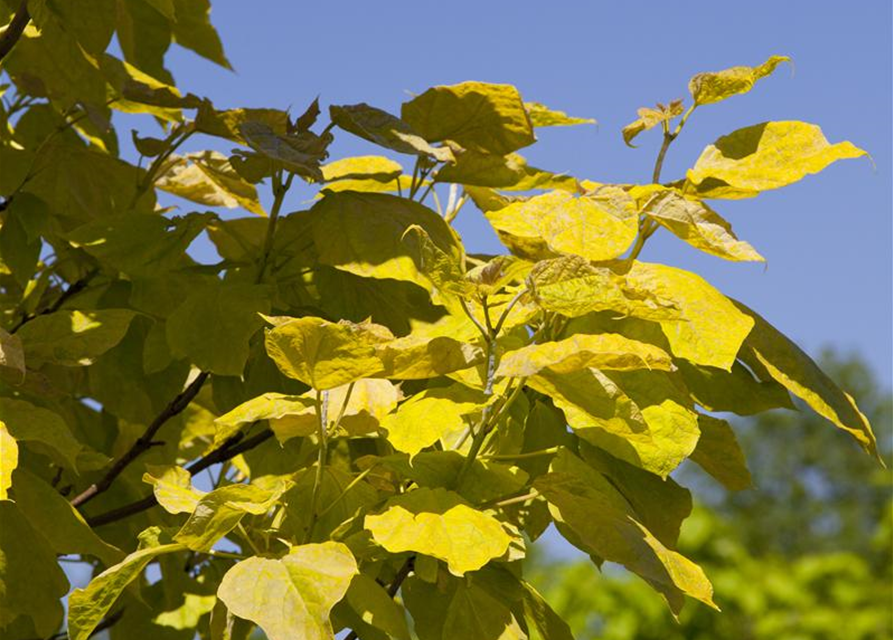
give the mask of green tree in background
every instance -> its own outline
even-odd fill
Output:
[[[652,597],[646,585],[610,569],[599,575],[588,562],[552,562],[540,555],[538,567],[529,577],[579,637],[606,640],[703,640],[726,637],[737,640],[886,640],[893,637],[893,564],[890,553],[893,542],[893,483],[890,471],[848,457],[836,434],[826,431],[810,412],[775,411],[735,423],[757,487],[737,492],[724,491],[690,466],[678,470],[681,481],[698,487],[702,502],[683,528],[679,548],[704,566],[716,589],[716,598],[722,613],[686,607],[676,624],[659,599]],[[859,357],[843,358],[827,351],[822,364],[863,399],[862,407],[878,430],[879,445],[889,461],[893,435],[893,396],[880,388]]]

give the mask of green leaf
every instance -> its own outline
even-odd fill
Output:
[[[393,279],[411,282],[425,288],[429,287],[429,279],[420,273],[412,256],[412,249],[402,240],[409,227],[417,225],[425,231],[435,246],[459,264],[464,258],[464,253],[453,231],[445,221],[433,211],[418,203],[391,195],[351,192],[329,193],[313,206],[310,213],[313,217],[313,238],[321,263],[367,278]]]
[[[705,415],[699,415],[699,427],[701,434],[697,445],[690,458],[730,491],[741,491],[752,487],[753,485],[744,454],[729,423],[724,420]]]
[[[57,563],[56,555],[38,529],[34,528],[23,515],[16,503],[3,499],[0,503],[0,592],[0,628],[4,628],[21,615],[30,617],[35,630],[40,637],[49,637],[57,630],[64,615],[60,599],[68,592],[69,584],[64,573]]]
[[[661,297],[655,289],[644,290],[635,288],[622,273],[605,266],[598,266],[579,256],[567,256],[558,258],[540,261],[531,271],[528,278],[528,285],[535,301],[544,310],[556,312],[568,317],[577,317],[598,311],[614,311],[621,315],[652,320],[664,320],[680,318],[682,314],[672,299]]]
[[[22,327],[18,334],[23,344],[26,358],[29,363],[47,362],[68,366],[89,365],[93,360],[119,343],[127,332],[128,328],[136,313],[126,309],[102,309],[104,310],[80,311],[61,310],[50,314],[40,315]]]
[[[683,113],[683,104],[681,100],[675,100],[666,105],[658,103],[656,108],[643,107],[637,110],[638,119],[629,124],[622,129],[622,133],[624,141],[628,146],[632,146],[632,140],[644,131],[649,130],[660,124],[668,123]]]
[[[722,71],[700,73],[692,77],[689,83],[689,90],[696,106],[714,103],[724,100],[732,96],[749,92],[758,80],[772,74],[779,64],[783,62],[792,62],[788,56],[772,56],[765,62],[757,67],[737,66]]]
[[[153,493],[159,505],[169,513],[173,514],[194,512],[203,494],[193,487],[191,481],[191,474],[184,468],[174,465],[146,465],[146,470],[142,478],[143,482],[153,485]]]
[[[525,617],[536,629],[542,640],[574,640],[572,633],[568,625],[549,605],[533,586],[525,581],[520,582],[524,590],[522,602]]]
[[[22,194],[21,203],[19,197],[13,199],[5,214],[5,218],[0,229],[0,255],[2,255],[2,262],[12,273],[19,285],[25,287],[34,275],[38,264],[42,244],[38,238],[30,238],[26,228],[26,217],[33,213],[46,215],[44,211],[34,212],[35,207],[45,209],[42,202],[30,194]]]
[[[18,446],[14,437],[9,433],[4,422],[0,421],[0,500],[8,500],[8,491],[12,484],[13,473],[18,465]]]
[[[677,366],[694,401],[707,410],[715,412],[726,411],[747,416],[778,408],[795,409],[787,390],[772,379],[757,379],[739,360],[734,363],[730,372],[710,367],[697,366],[684,361],[676,361]]]
[[[397,411],[386,416],[380,425],[387,431],[388,440],[395,449],[408,453],[412,456],[446,436],[467,427],[466,417],[479,411],[488,403],[488,397],[481,392],[457,384],[449,387],[428,389],[416,394],[399,406]]]
[[[351,614],[347,624],[363,638],[375,638],[401,640],[411,640],[404,609],[393,600],[377,581],[361,573],[353,577],[345,599]]]
[[[168,343],[174,356],[187,358],[200,369],[221,375],[241,375],[249,353],[249,338],[264,324],[258,314],[270,312],[267,287],[245,284],[221,283],[217,286],[201,288],[189,295],[167,320],[166,331]]]
[[[608,260],[616,258],[626,251],[635,239],[638,223],[634,201],[626,192],[617,187],[606,187],[598,192],[578,197],[563,191],[554,191],[510,204],[500,209],[484,212],[494,229],[522,238],[544,241],[553,252],[574,254],[592,260]]]
[[[680,320],[663,320],[660,324],[674,355],[697,364],[715,367],[729,371],[744,340],[750,332],[755,322],[749,316],[743,313],[725,296],[696,274],[669,266],[634,261],[625,275],[631,289],[650,293],[659,298],[669,300],[679,309],[681,316]]]
[[[677,387],[675,378],[663,372],[617,372],[603,373],[596,369],[586,369],[568,374],[555,374],[545,369],[527,381],[530,387],[551,397],[556,407],[564,412],[567,422],[581,438],[604,449],[616,457],[663,477],[675,469],[695,448],[699,434],[696,415],[686,393]]]
[[[210,15],[211,9],[210,0],[172,0],[175,11],[175,19],[172,23],[173,36],[178,44],[191,50],[203,57],[227,69],[233,69],[225,55],[221,41],[210,21]]]
[[[20,383],[24,380],[26,373],[24,354],[21,338],[17,335],[8,333],[5,329],[0,328],[0,376],[10,379],[15,383]]]
[[[268,353],[285,376],[299,380],[317,390],[331,389],[365,377],[371,377],[381,372],[382,364],[376,354],[375,346],[394,338],[386,328],[370,323],[356,324],[345,321],[334,323],[315,317],[292,318],[266,331],[265,345]]]
[[[534,102],[525,102],[524,106],[534,127],[567,126],[585,124],[598,124],[595,119],[568,116],[565,112],[558,110],[554,110],[540,103]]]
[[[664,595],[673,611],[678,613],[684,602],[684,595],[688,595],[714,607],[711,585],[701,569],[689,560],[660,542],[642,523],[632,507],[607,478],[563,449],[552,463],[551,472],[535,480],[534,487],[548,499],[551,513],[559,524],[560,530],[570,530],[570,541],[584,551],[609,561],[617,562],[644,579],[654,588]]]
[[[657,346],[629,339],[617,334],[578,334],[559,341],[528,345],[520,349],[508,352],[501,357],[496,376],[529,377],[546,368],[557,374],[568,373],[591,367],[608,370],[625,370],[644,369],[673,370],[672,358]]]
[[[256,557],[250,558],[237,564],[226,573],[218,589],[217,595],[234,615],[256,622],[271,640],[290,640],[297,637],[307,640],[334,640],[334,634],[328,617],[332,607],[344,597],[354,576],[359,573],[356,562],[346,545],[334,542],[293,547],[287,555],[278,560]]]
[[[816,364],[808,355],[760,316],[741,303],[735,302],[739,309],[753,319],[755,326],[746,341],[742,356],[746,363],[753,361],[765,368],[770,376],[810,406],[814,411],[854,437],[859,444],[870,454],[878,456],[876,440],[868,420],[859,409],[851,396],[836,385]]]
[[[764,123],[740,129],[717,140],[703,151],[692,169],[688,170],[686,190],[691,189],[698,197],[709,198],[739,199],[753,197],[761,192],[782,187],[797,182],[807,175],[817,173],[837,160],[867,156],[866,152],[847,142],[830,145],[818,126],[798,121],[781,121]]]
[[[321,137],[309,132],[290,134],[279,133],[265,122],[247,121],[239,125],[239,132],[249,146],[259,153],[282,166],[288,171],[315,181],[323,181],[323,175],[319,165],[328,155],[327,149],[332,139],[331,134],[325,134]]]
[[[458,585],[447,609],[443,627],[443,638],[466,638],[478,640],[526,640],[527,636],[507,605],[474,583],[467,585]]]
[[[511,539],[499,522],[492,516],[467,506],[457,494],[441,489],[421,488],[388,500],[386,509],[379,515],[366,515],[364,527],[370,531],[375,542],[391,553],[414,551],[446,561],[450,572],[458,576],[479,569],[492,559],[502,556],[508,549]]]
[[[72,245],[82,249],[107,265],[134,278],[157,277],[187,263],[184,253],[193,241],[213,218],[210,214],[191,213],[183,217],[168,218],[157,216],[125,214],[107,217],[78,227],[65,236]]]
[[[433,87],[403,105],[400,117],[429,142],[452,140],[468,150],[503,155],[532,144],[536,140],[530,118],[515,86],[475,82],[465,82],[457,85]]]
[[[429,280],[438,299],[442,297],[445,303],[450,302],[450,298],[457,296],[461,298],[470,296],[473,291],[473,286],[465,278],[464,255],[457,260],[454,251],[453,256],[436,245],[423,227],[414,224],[408,227],[403,236],[402,240],[409,247],[412,258],[419,273]],[[461,245],[458,247],[461,256]],[[452,307],[448,303],[444,306]]]
[[[96,557],[107,565],[112,565],[122,560],[124,555],[120,550],[104,541],[91,529],[82,516],[57,490],[42,479],[23,468],[18,468],[14,475],[16,504],[33,527],[41,532],[55,552],[61,554],[84,554]]]
[[[686,197],[674,189],[649,186],[635,189],[641,189],[634,197],[644,202],[642,213],[666,228],[678,237],[701,251],[732,261],[766,261],[749,243],[737,239],[729,223],[700,199]]]
[[[442,162],[450,162],[454,159],[451,150],[446,147],[433,147],[408,124],[402,120],[382,110],[363,103],[352,105],[330,106],[330,120],[342,129],[385,148],[402,153],[427,157]]]
[[[273,477],[266,481],[255,484],[235,484],[222,487],[205,494],[198,500],[192,513],[174,537],[175,541],[194,551],[208,552],[218,540],[235,528],[246,514],[262,515],[271,509],[286,490],[288,484],[280,479]]]
[[[76,470],[76,461],[83,448],[82,444],[77,441],[60,415],[50,410],[36,406],[26,401],[9,398],[0,398],[0,422],[4,422],[10,435],[21,445],[26,443],[40,453],[46,453],[58,464],[72,470]]]
[[[119,563],[107,569],[91,580],[87,587],[75,589],[69,596],[68,611],[68,632],[70,640],[87,640],[106,615],[127,585],[137,579],[147,565],[162,555],[176,552],[186,549],[182,544],[160,544],[155,540],[128,555]],[[147,540],[152,536],[142,535],[143,541]],[[147,530],[144,534],[152,534],[151,530]]]

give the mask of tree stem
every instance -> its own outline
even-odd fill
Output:
[[[28,0],[22,0],[14,16],[4,32],[0,36],[0,61],[10,52],[21,37],[25,29],[31,18],[28,8]]]

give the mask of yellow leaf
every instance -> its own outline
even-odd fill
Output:
[[[535,102],[525,102],[524,106],[527,110],[531,121],[534,127],[567,126],[585,124],[597,124],[597,120],[590,118],[583,118],[568,116],[565,112],[551,109],[543,104]]]
[[[481,392],[459,385],[454,385],[449,387],[429,389],[416,394],[398,407],[397,411],[386,416],[382,421],[381,425],[387,432],[388,441],[398,450],[414,456],[426,447],[432,445],[446,435],[466,428],[465,417],[482,409],[488,403],[488,397]]]
[[[397,405],[403,396],[399,388],[389,381],[381,379],[363,379],[354,382],[348,398],[347,394],[350,385],[345,385],[331,389],[328,396],[329,407],[328,416],[330,423],[334,423],[344,407],[340,428],[352,437],[375,432],[381,422]]]
[[[738,66],[717,72],[707,72],[698,74],[692,77],[689,83],[689,90],[696,106],[715,103],[735,95],[749,92],[758,80],[773,73],[777,66],[783,62],[790,62],[790,58],[786,56],[771,56],[767,61],[756,67]]]
[[[517,89],[510,85],[475,82],[465,82],[455,85],[433,87],[403,105],[401,111],[401,118],[429,142],[451,140],[465,148],[474,151],[504,155],[531,144],[536,140],[531,122]]]
[[[755,327],[746,340],[742,356],[746,364],[755,360],[768,374],[792,393],[807,403],[814,411],[854,437],[859,444],[870,454],[878,456],[875,436],[868,420],[858,408],[852,397],[837,386],[816,364],[805,352],[761,317],[741,303],[736,303],[740,309],[755,321]]]
[[[382,364],[376,354],[375,346],[394,339],[386,328],[370,323],[356,324],[345,321],[334,323],[318,318],[308,316],[289,320],[271,329],[267,329],[265,341],[267,351],[284,375],[298,380],[318,390],[331,389],[362,378],[376,376],[382,369]]]
[[[307,544],[291,548],[288,554],[279,559],[253,557],[236,564],[224,575],[217,592],[218,597],[234,615],[257,623],[270,640],[333,640],[334,634],[330,620],[331,608],[344,597],[353,577],[359,573],[356,562],[348,547],[341,543],[328,541],[321,544]]]
[[[628,146],[634,146],[631,143],[634,138],[644,131],[651,129],[660,124],[668,122],[682,114],[683,110],[683,105],[681,100],[675,100],[666,105],[658,104],[656,109],[647,107],[640,108],[637,112],[639,118],[623,128],[622,133],[624,141]]]
[[[388,182],[392,181],[402,174],[403,170],[401,165],[395,161],[382,156],[368,155],[343,158],[321,166],[324,182],[347,180],[373,180],[381,182]]]
[[[537,189],[559,189],[571,192],[580,192],[581,188],[577,180],[569,175],[557,174],[530,166],[522,156],[514,153],[503,156],[483,153],[468,150],[456,149],[456,163],[443,166],[435,175],[435,182],[454,183],[471,186],[500,188],[505,190],[522,191]]]
[[[608,370],[650,369],[673,370],[672,358],[657,346],[629,339],[617,334],[577,334],[560,341],[529,345],[517,350],[509,352],[502,356],[496,374],[500,376],[529,377],[546,368],[557,374],[569,373],[591,367]]]
[[[677,320],[663,320],[660,324],[674,355],[698,364],[716,367],[727,371],[731,369],[741,345],[755,323],[749,316],[743,313],[725,296],[696,274],[664,265],[634,261],[625,275],[632,289],[650,293],[662,299],[670,300],[679,309],[681,318]]]
[[[384,371],[380,374],[385,377],[404,380],[434,378],[467,368],[483,361],[484,353],[481,348],[444,335],[430,337],[416,333],[411,334],[388,343],[384,343],[376,348],[377,355],[384,365]]]
[[[638,224],[634,200],[620,187],[607,186],[594,193],[578,197],[563,191],[553,191],[485,213],[492,226],[499,231],[534,241],[544,241],[552,251],[578,255],[591,260],[609,260],[618,257],[629,248],[636,236]]]
[[[570,317],[578,317],[595,311],[614,311],[621,315],[651,320],[679,319],[682,313],[670,298],[659,296],[655,290],[636,289],[623,273],[608,266],[594,265],[577,255],[539,261],[530,272],[528,282],[533,298],[541,308]]]
[[[12,475],[18,464],[18,447],[15,439],[9,433],[4,422],[0,421],[0,500],[4,500],[8,499],[8,490],[12,485]]]
[[[684,196],[678,191],[654,185],[644,187],[635,187],[630,193],[640,201],[644,201],[642,213],[660,224],[677,236],[694,247],[712,255],[732,261],[766,261],[749,243],[740,240],[735,236],[730,224],[701,200]]]
[[[310,435],[316,431],[317,420],[315,414],[315,398],[306,396],[299,396],[270,392],[258,396],[243,403],[215,420],[216,428],[214,443],[218,445],[237,432],[243,424],[250,423],[261,420],[267,420],[281,444],[293,437]]]
[[[380,515],[366,515],[364,527],[370,531],[375,542],[392,553],[414,551],[446,561],[451,574],[461,576],[470,571],[476,571],[493,559],[501,556],[508,550],[511,538],[496,519],[490,515],[467,506],[457,494],[441,488],[432,489],[420,488],[389,500],[387,507]]]
[[[722,137],[704,150],[693,167],[688,171],[686,191],[692,188],[698,197],[709,198],[739,199],[753,197],[764,191],[779,188],[798,181],[807,175],[817,173],[837,160],[867,156],[866,152],[847,141],[830,145],[818,126],[798,121],[781,121],[764,123],[744,128]]]
[[[191,481],[191,474],[184,468],[174,465],[146,465],[147,470],[142,477],[143,481],[153,485],[153,492],[159,504],[169,513],[175,514],[182,513],[192,513],[204,494],[193,487]]]

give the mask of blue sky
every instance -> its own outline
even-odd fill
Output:
[[[635,118],[636,108],[687,96],[687,82],[692,74],[741,64],[756,65],[774,53],[792,56],[796,71],[783,67],[748,94],[698,109],[668,154],[663,179],[681,178],[707,143],[738,128],[768,120],[802,120],[820,125],[831,143],[847,139],[869,151],[876,166],[864,159],[843,161],[792,186],[750,200],[717,202],[715,208],[732,222],[739,237],[752,243],[767,259],[767,265],[731,263],[701,254],[662,230],[650,240],[641,257],[694,270],[730,296],[743,300],[814,355],[826,344],[863,353],[886,387],[893,381],[893,283],[891,263],[891,162],[891,3],[887,0],[848,2],[767,2],[727,3],[701,0],[676,3],[569,2],[541,3],[460,0],[448,3],[386,2],[295,3],[282,0],[253,3],[216,1],[211,12],[236,73],[224,71],[180,49],[168,59],[180,88],[211,97],[220,107],[269,106],[301,111],[318,94],[324,105],[367,102],[398,114],[400,102],[430,86],[472,79],[516,84],[526,99],[539,101],[572,114],[597,118],[600,126],[540,130],[538,144],[523,151],[534,165],[602,182],[647,182],[659,143],[658,133],[642,134],[637,150],[624,147],[619,129]],[[456,224],[471,251],[500,252],[500,245],[480,214],[466,207]],[[371,145],[341,133],[332,149],[332,157],[379,151]],[[289,205],[301,209],[307,193],[296,193]]]

